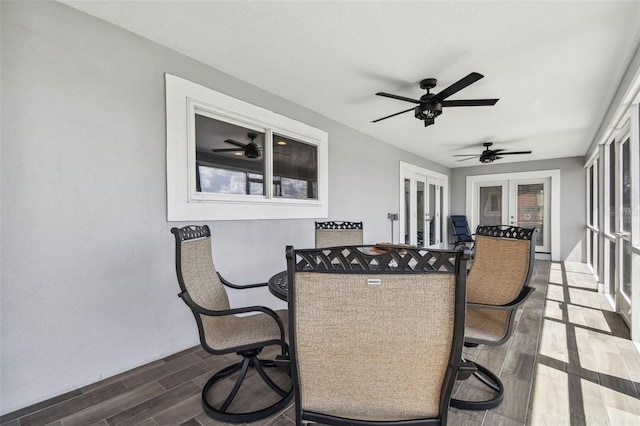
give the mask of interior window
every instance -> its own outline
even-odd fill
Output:
[[[231,220],[321,218],[328,217],[328,134],[322,130],[172,75],[166,73],[167,123],[167,193],[168,221],[198,220]]]
[[[263,153],[265,134],[201,115],[196,113],[195,118],[197,176],[196,180],[197,192],[208,193],[258,195],[265,195],[263,180],[265,164]]]
[[[273,133],[273,176],[274,196],[277,197],[297,199],[317,199],[318,162],[317,161],[318,155],[317,150],[317,146],[298,141],[280,134]]]

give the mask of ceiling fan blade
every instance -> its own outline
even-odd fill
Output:
[[[479,155],[475,154],[459,154],[455,155],[452,155],[455,157],[468,156],[466,157],[470,156],[475,157],[479,157]]]
[[[458,162],[466,161],[480,157],[478,156],[474,156],[469,158],[458,160],[456,161]]]
[[[473,100],[454,100],[442,101],[441,104],[444,107],[460,107],[483,106],[491,106],[496,104],[499,99],[477,99]]]
[[[227,139],[223,142],[238,146],[239,147],[243,148],[247,145],[236,141],[232,139]]]
[[[212,149],[213,152],[240,152],[244,151],[244,149],[238,148],[226,148],[224,149]]]
[[[441,101],[454,94],[475,82],[484,77],[484,76],[476,72],[469,73],[470,74],[449,86],[436,95],[435,98]]]
[[[530,154],[533,152],[531,151],[521,151],[517,152],[501,152],[500,155],[506,155],[523,154]]]
[[[371,123],[375,123],[385,119],[393,117],[410,111],[414,110],[414,107],[413,107],[406,110],[383,117],[372,121]]]
[[[500,156],[496,156],[495,159],[501,159],[504,157]]]
[[[387,93],[383,92],[379,92],[375,95],[391,98],[413,103],[420,104],[420,101],[415,99],[405,97],[397,95]]]

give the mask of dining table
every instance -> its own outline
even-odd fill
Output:
[[[274,296],[284,301],[287,301],[288,287],[288,275],[286,270],[277,273],[268,280],[268,289]],[[362,246],[363,252],[366,254],[373,255],[385,253],[394,248],[416,248],[416,246],[407,244],[384,242],[380,242],[372,246]]]
[[[268,281],[268,288],[271,293],[276,297],[284,301],[287,301],[288,281],[288,275],[286,269],[272,276]]]

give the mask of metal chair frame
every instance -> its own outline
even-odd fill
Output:
[[[288,346],[285,339],[285,329],[284,324],[276,312],[269,308],[262,306],[251,306],[222,310],[209,310],[197,304],[188,293],[182,272],[181,262],[182,250],[182,242],[198,238],[210,238],[211,234],[208,225],[201,226],[191,225],[180,228],[172,228],[171,232],[175,235],[176,271],[181,291],[178,295],[192,311],[197,324],[201,345],[208,352],[215,355],[221,355],[234,352],[243,357],[242,361],[226,367],[215,373],[204,385],[201,398],[204,411],[211,417],[224,422],[237,423],[252,422],[269,416],[285,408],[293,396],[293,387],[288,390],[283,389],[274,382],[266,372],[264,368],[282,368],[282,364],[278,363],[274,360],[266,360],[258,358],[259,353],[267,346],[277,345],[281,347],[281,357],[288,357]],[[220,316],[259,312],[267,314],[274,319],[280,330],[280,338],[260,341],[249,344],[219,350],[212,347],[207,343],[201,316]],[[269,387],[282,398],[275,403],[257,411],[242,413],[229,413],[227,410],[237,394],[249,368],[254,368],[259,375]],[[240,372],[232,389],[220,406],[216,407],[208,401],[207,395],[216,383],[236,373]],[[217,274],[224,286],[236,289],[247,289],[267,286],[267,283],[261,283],[245,285],[238,285],[228,282],[218,272]]]
[[[482,344],[497,346],[503,344],[512,336],[515,314],[519,306],[523,304],[534,290],[529,286],[535,258],[535,245],[537,228],[524,228],[505,225],[497,226],[478,226],[475,236],[530,240],[529,259],[529,267],[520,292],[515,299],[503,305],[491,305],[467,302],[467,307],[481,309],[509,311],[506,332],[502,338],[497,340],[476,339],[465,336],[465,346],[475,346]],[[494,408],[502,403],[504,396],[504,386],[498,376],[487,368],[475,362],[471,362],[476,369],[472,375],[482,383],[494,391],[494,396],[486,400],[476,401],[463,400],[452,398],[450,405],[455,408],[467,410],[485,410]],[[505,266],[496,264],[496,268]],[[459,379],[466,379],[471,375]]]

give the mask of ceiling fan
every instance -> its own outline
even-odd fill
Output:
[[[428,78],[420,81],[420,89],[426,89],[427,93],[421,96],[419,100],[382,92],[375,93],[376,95],[400,100],[417,104],[418,106],[371,121],[374,123],[414,110],[415,117],[424,121],[424,127],[434,124],[435,118],[441,114],[444,107],[493,106],[499,99],[447,100],[447,98],[475,82],[484,77],[484,76],[476,72],[473,72],[436,94],[430,93],[430,89],[434,89],[438,81],[434,78]]]
[[[491,142],[486,142],[482,144],[485,146],[485,150],[479,155],[473,154],[463,154],[453,155],[456,157],[470,157],[463,159],[457,161],[466,161],[471,159],[478,158],[481,163],[491,163],[498,159],[502,159],[504,155],[508,155],[531,154],[533,151],[521,151],[505,152],[504,153],[505,149],[499,149],[491,150],[490,147],[494,144]]]
[[[233,145],[237,146],[239,148],[230,148],[212,149],[213,152],[244,152],[245,156],[252,159],[261,157],[261,148],[253,141],[258,137],[257,133],[250,132],[246,135],[252,142],[245,144],[236,141],[232,139],[227,139],[223,142]]]

